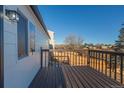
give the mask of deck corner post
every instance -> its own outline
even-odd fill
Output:
[[[41,67],[42,69],[42,65],[43,55],[42,47],[40,48],[41,54]]]

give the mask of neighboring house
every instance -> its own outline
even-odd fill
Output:
[[[106,50],[111,50],[113,45],[101,45],[101,49]]]
[[[101,49],[108,49],[110,48],[106,45],[101,45]]]
[[[50,38],[45,25],[38,9],[37,6],[10,6],[6,5],[8,6],[0,6],[0,87],[28,87],[31,82],[41,67],[42,66],[48,66],[46,65],[42,65],[45,64],[41,62],[44,62],[41,56],[41,48],[44,49],[49,49],[49,38]],[[48,65],[48,58],[47,56],[47,61],[45,61]],[[48,57],[48,53],[44,55],[47,55]]]
[[[50,46],[49,44],[50,49],[54,49],[55,47],[55,40],[54,36],[55,38],[55,33],[52,31],[48,30],[49,35],[50,37],[49,42]]]

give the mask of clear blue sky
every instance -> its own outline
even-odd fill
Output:
[[[118,37],[120,28],[122,27],[121,24],[124,23],[124,6],[38,6],[39,9],[43,17],[45,23],[48,29],[53,30],[55,33],[55,38],[57,43],[63,43],[65,37],[69,34],[75,34],[83,37],[84,41],[84,42],[89,43],[95,43],[93,44],[100,43],[113,44]]]

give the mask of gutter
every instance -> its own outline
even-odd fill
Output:
[[[30,7],[39,21],[45,31],[49,38],[50,40],[50,36],[47,29],[45,24],[44,23],[43,19],[40,12],[39,11],[38,7],[35,5],[30,5]]]

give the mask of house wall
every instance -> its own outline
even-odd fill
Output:
[[[30,7],[28,6],[4,6],[4,15],[5,13],[5,9],[15,10],[19,9],[25,16],[28,20],[29,23],[29,21],[32,22],[35,26],[36,30],[35,37],[35,50],[36,50],[34,54],[32,55],[30,55],[19,60],[18,59],[18,55],[17,38],[17,23],[15,22],[10,22],[5,16],[4,19],[4,87],[28,87],[31,82],[36,74],[40,68],[41,63],[40,56],[40,48],[42,47],[44,49],[48,48],[48,37],[36,17],[33,13]],[[27,46],[29,47],[28,50],[28,52],[30,48],[30,44]],[[29,35],[29,33],[27,34]],[[29,36],[27,37],[29,38]],[[29,43],[29,39],[28,40]]]
[[[3,79],[3,61],[4,63],[3,56],[4,51],[3,40],[3,32],[4,34],[3,29],[3,18],[1,14],[3,14],[3,7],[4,6],[0,5],[0,88],[4,87],[3,86],[3,82],[4,84]]]

